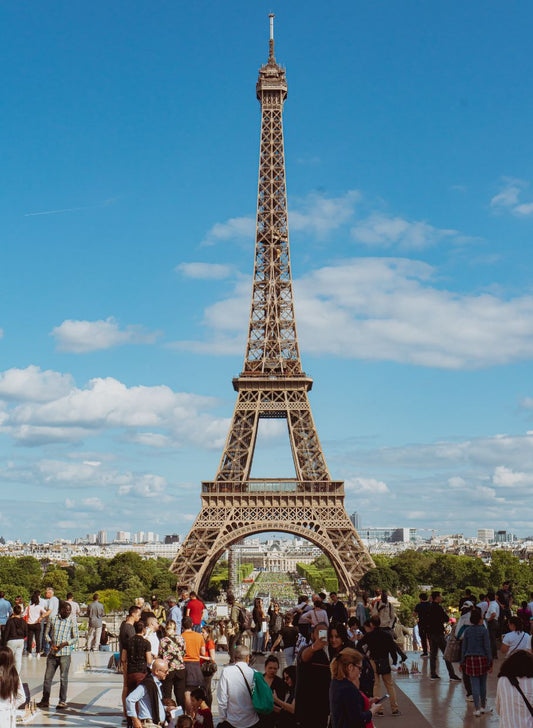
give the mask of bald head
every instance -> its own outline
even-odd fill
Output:
[[[151,667],[152,673],[155,677],[161,681],[164,681],[168,673],[168,663],[163,659],[158,658],[152,661]]]

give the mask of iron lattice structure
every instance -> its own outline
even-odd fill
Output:
[[[247,536],[266,531],[288,532],[303,537],[320,547],[333,563],[342,590],[352,594],[361,577],[373,563],[346,512],[344,505],[344,483],[331,480],[312,416],[308,395],[313,382],[302,370],[295,322],[289,245],[282,114],[287,92],[286,71],[275,61],[272,16],[268,62],[260,68],[256,90],[262,111],[254,276],[248,337],[243,371],[232,383],[238,394],[232,422],[215,480],[202,483],[201,511],[171,566],[179,585],[192,587],[201,592],[206,589],[213,566],[227,548]],[[286,420],[296,477],[284,479],[251,479],[250,475],[260,418],[282,418]]]

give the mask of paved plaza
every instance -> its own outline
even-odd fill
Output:
[[[121,702],[122,676],[107,668],[110,653],[94,653],[90,655],[91,665],[86,667],[87,653],[77,651],[73,656],[68,693],[68,710],[55,712],[55,705],[58,699],[59,681],[59,670],[52,689],[50,710],[37,713],[30,724],[36,728],[53,726],[67,728],[97,726],[101,728],[117,728],[124,725],[122,721]],[[417,661],[421,669],[420,676],[397,676],[398,701],[402,717],[393,717],[389,714],[375,719],[376,728],[398,727],[419,728],[497,728],[499,724],[498,715],[488,715],[477,718],[473,716],[473,704],[465,702],[462,683],[449,682],[443,662],[440,671],[442,679],[438,681],[429,681],[429,660],[423,660],[414,653],[408,653],[410,665],[412,658]],[[22,672],[23,680],[29,683],[32,696],[38,701],[41,696],[42,681],[46,662],[45,658],[29,660],[24,658]],[[494,705],[498,667],[489,677],[488,704]],[[220,673],[221,666],[227,663],[227,655],[217,652]],[[264,658],[256,658],[254,666],[258,669],[262,668]],[[217,673],[213,682],[213,693],[216,689]],[[212,710],[216,715],[216,699]]]

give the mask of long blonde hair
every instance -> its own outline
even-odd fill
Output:
[[[352,648],[344,648],[332,661],[330,667],[332,679],[341,680],[348,677],[348,666],[351,664],[362,666],[363,657],[359,652]]]

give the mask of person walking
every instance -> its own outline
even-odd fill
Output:
[[[45,640],[49,647],[41,701],[37,704],[39,708],[48,709],[52,684],[56,670],[60,667],[60,684],[59,701],[55,709],[65,709],[67,705],[68,676],[70,667],[72,650],[78,639],[78,630],[76,622],[70,616],[71,608],[69,602],[62,602],[57,615],[48,619]]]
[[[368,654],[374,673],[375,680],[374,685],[374,697],[381,697],[380,679],[383,681],[384,689],[390,697],[390,704],[393,717],[401,715],[398,705],[390,663],[390,658],[395,666],[398,658],[398,649],[389,630],[381,628],[379,616],[374,616],[364,625],[365,635],[357,642],[356,649],[363,654]],[[383,707],[379,708],[378,714],[383,715]]]
[[[186,606],[186,616],[190,617],[192,621],[192,627],[193,631],[200,633],[203,613],[205,609],[205,605],[202,600],[200,600],[195,592],[191,590],[189,600]]]
[[[437,669],[438,653],[440,649],[444,655],[446,645],[446,641],[444,635],[444,627],[449,621],[449,616],[441,606],[442,598],[440,591],[434,591],[431,595],[432,600],[429,607],[427,617],[427,634],[429,638],[430,646],[430,679],[435,680],[440,679]],[[461,681],[460,677],[456,675],[451,661],[445,660],[445,664],[451,681]]]
[[[422,649],[421,657],[428,657],[429,653],[428,647],[427,624],[427,618],[430,605],[428,600],[428,596],[426,592],[419,593],[419,602],[414,609],[414,615],[417,619],[418,630],[420,642]]]
[[[228,592],[227,597],[227,601],[229,612],[229,621],[226,633],[229,658],[229,664],[235,664],[235,648],[241,644],[242,634],[240,623],[241,605],[237,603],[233,594]]]
[[[173,689],[177,705],[181,706],[185,711],[185,676],[186,672],[185,668],[184,659],[186,652],[186,646],[182,635],[176,634],[176,624],[172,619],[166,622],[165,635],[160,641],[159,648],[159,657],[163,658],[167,662],[169,670],[167,675],[163,683],[163,699],[171,699]]]
[[[17,671],[19,675],[21,674],[22,660],[22,656],[24,649],[24,641],[27,637],[28,631],[27,623],[22,617],[22,608],[20,604],[14,604],[13,613],[9,618],[5,626],[4,635],[4,642],[12,651],[14,655],[15,665]]]
[[[29,605],[26,609],[27,631],[26,651],[30,659],[33,655],[32,651],[34,641],[35,643],[36,656],[40,657],[41,641],[41,622],[46,610],[42,607],[39,591],[34,591],[31,596]]]
[[[234,649],[235,664],[226,666],[223,670],[218,683],[217,694],[219,725],[223,724],[228,728],[259,728],[259,717],[254,709],[252,701],[252,692],[254,681],[254,670],[249,666],[250,652],[246,646],[240,645]]]
[[[88,651],[98,651],[99,647],[103,621],[105,614],[105,610],[103,605],[99,600],[99,594],[95,593],[93,596],[93,600],[89,606],[87,611],[88,621],[88,633],[86,649]]]
[[[462,668],[470,678],[475,709],[473,714],[478,718],[481,714],[492,712],[492,708],[488,709],[486,705],[487,695],[487,674],[492,671],[492,658],[490,642],[488,633],[482,623],[482,615],[480,610],[476,608],[470,612],[471,626],[465,630],[462,645]]]

